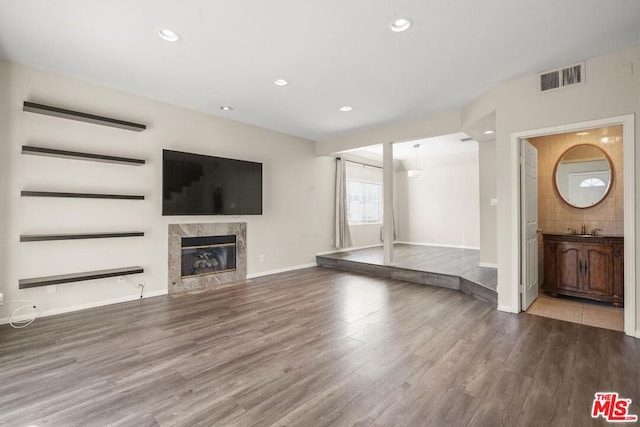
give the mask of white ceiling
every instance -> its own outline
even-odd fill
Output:
[[[464,133],[453,134],[393,144],[393,158],[396,160],[404,160],[415,161],[416,153],[420,159],[426,156],[434,156],[478,151],[478,144],[475,140],[467,141],[460,141],[470,137]],[[381,163],[383,160],[383,148],[382,144],[379,144],[346,151],[349,155],[354,155],[359,158],[371,160]],[[420,145],[416,149],[415,145]]]
[[[634,0],[279,0],[264,1],[254,0],[1,0],[0,5],[0,57],[131,92],[189,108],[320,141],[380,124],[422,117],[435,112],[459,108],[503,80],[577,62],[601,54],[640,44],[640,1]],[[404,33],[392,33],[387,27],[396,17],[410,17],[415,25]],[[180,33],[182,40],[172,45],[157,38],[157,30],[167,27]],[[277,87],[271,82],[278,77],[290,80],[290,86]],[[337,110],[341,105],[353,105],[353,111],[346,113]],[[233,105],[233,112],[221,112],[221,105]]]

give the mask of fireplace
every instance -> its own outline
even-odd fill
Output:
[[[168,294],[177,294],[220,288],[246,282],[247,273],[247,258],[246,223],[208,223],[168,224]]]
[[[236,270],[236,235],[224,235],[222,236],[184,237],[181,240],[181,277],[188,277],[227,272]]]

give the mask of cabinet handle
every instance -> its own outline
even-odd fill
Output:
[[[583,274],[582,270],[583,270],[582,264],[582,260],[580,258],[579,262],[579,266],[580,274],[581,275]]]
[[[588,262],[586,259],[585,262],[584,267],[585,271],[584,275],[586,275],[588,270]]]

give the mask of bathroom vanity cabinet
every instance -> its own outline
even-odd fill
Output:
[[[608,302],[620,307],[624,305],[624,240],[622,236],[563,235],[557,234],[543,234],[544,256],[544,276],[542,290],[553,296],[560,294]]]

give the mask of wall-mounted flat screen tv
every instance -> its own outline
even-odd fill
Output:
[[[163,215],[262,215],[262,163],[239,160],[168,150],[163,150]]]

